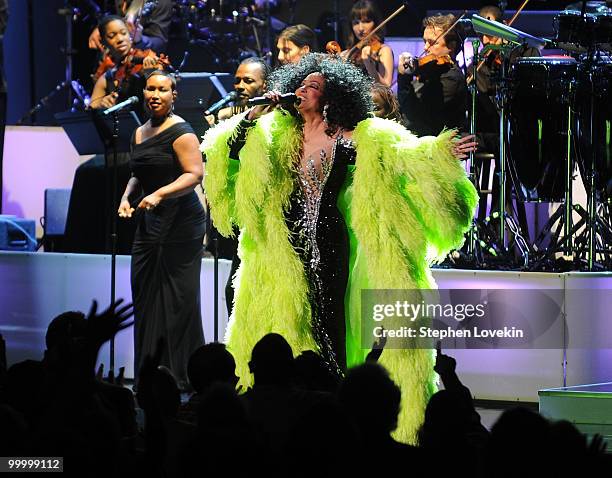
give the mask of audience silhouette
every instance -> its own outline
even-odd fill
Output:
[[[198,348],[189,359],[188,374],[193,394],[180,393],[175,376],[160,364],[164,342],[143,362],[137,393],[118,384],[97,379],[94,372],[99,348],[121,330],[131,325],[132,307],[118,301],[99,314],[95,301],[88,314],[69,310],[50,321],[46,335],[46,348],[41,361],[27,360],[5,369],[6,357],[0,358],[0,456],[63,456],[65,471],[84,476],[117,477],[140,475],[170,477],[259,475],[272,476],[370,476],[396,472],[409,476],[427,472],[436,475],[464,474],[476,477],[553,476],[603,473],[611,468],[602,437],[589,440],[568,421],[551,422],[534,411],[523,408],[505,410],[489,432],[482,424],[468,388],[460,382],[454,359],[438,351],[434,370],[439,374],[443,388],[431,397],[416,444],[407,445],[394,440],[391,435],[397,424],[402,392],[376,360],[385,344],[379,342],[362,365],[349,370],[341,381],[328,373],[320,357],[315,352],[303,352],[296,358],[285,338],[277,334],[267,334],[254,346],[249,365],[255,381],[250,390],[236,390],[235,361],[223,344],[211,343]],[[136,420],[138,410],[144,419]]]

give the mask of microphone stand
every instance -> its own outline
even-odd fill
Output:
[[[218,239],[219,234],[215,227],[210,229],[213,231],[213,249],[214,265],[213,288],[213,299],[214,303],[213,308],[213,322],[214,330],[213,334],[214,338],[214,342],[218,342],[219,309],[218,305],[219,297],[219,262]],[[211,226],[212,224],[212,218],[211,220]]]
[[[114,304],[116,296],[116,266],[117,244],[117,197],[118,175],[117,164],[119,133],[119,111],[113,111],[113,125],[112,144],[113,152],[112,156],[111,201],[110,200],[111,208],[110,214],[111,220],[111,232],[110,236],[111,254],[111,274],[110,297],[110,303]],[[109,375],[114,374],[115,356],[115,336],[113,335],[110,341],[110,354]]]
[[[476,112],[477,90],[477,67],[479,60],[479,51],[480,41],[476,39],[472,41],[473,52],[473,58],[472,62],[473,68],[473,81],[468,87],[470,91],[471,99],[470,134],[475,136],[476,132]],[[470,261],[477,263],[476,241],[478,232],[477,231],[476,222],[473,217],[469,232],[467,253]],[[475,152],[471,152],[469,156],[469,165],[468,169],[469,177],[474,185],[478,190],[478,179],[475,166]],[[464,58],[465,61],[465,53]]]

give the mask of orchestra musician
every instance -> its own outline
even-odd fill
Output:
[[[286,27],[278,36],[276,45],[278,52],[277,61],[282,65],[290,63],[297,64],[303,56],[309,53],[315,53],[318,49],[318,44],[316,34],[312,29],[305,25],[301,24]]]
[[[359,0],[353,6],[349,14],[350,27],[347,50],[342,53],[356,64],[375,81],[388,87],[392,85],[394,59],[392,50],[389,46],[384,44],[384,28],[375,34],[359,49],[359,42],[374,30],[382,21],[382,17],[375,3],[370,0]]]
[[[102,18],[98,28],[102,35],[103,41],[109,53],[96,72],[95,76],[96,80],[92,94],[90,107],[94,109],[107,108],[134,95],[142,98],[146,70],[163,69],[162,58],[158,57],[152,50],[141,50],[134,48],[127,23],[122,17],[112,15]]]
[[[427,16],[423,21],[424,30],[423,38],[427,55],[415,60],[407,51],[400,55],[398,70],[398,97],[402,114],[407,120],[409,129],[419,136],[437,135],[445,128],[456,128],[461,131],[466,128],[467,90],[463,74],[456,64],[455,59],[460,47],[460,39],[454,29],[448,30],[456,20],[454,14]]]
[[[482,35],[481,40],[484,52],[484,57],[479,64],[476,74],[477,95],[476,100],[476,130],[481,152],[492,154],[497,158],[499,153],[499,113],[495,102],[497,80],[500,76],[503,57],[499,50],[486,50],[487,46],[502,44],[502,38],[489,35]],[[513,49],[508,56],[508,65],[512,64],[520,57],[540,57],[540,52],[537,48],[526,46],[520,46]],[[480,16],[489,20],[503,22],[503,13],[497,6],[489,5],[481,8],[479,12]],[[482,161],[476,156],[476,167],[481,169],[481,190],[489,190],[490,161]],[[492,198],[491,211],[498,209],[499,187],[498,181],[494,180],[492,186]],[[487,214],[487,202],[482,195],[477,217],[483,219]],[[526,220],[524,216],[524,209],[518,208],[519,221],[522,227],[526,231]],[[469,79],[474,77],[474,64],[472,63],[467,70]],[[496,178],[499,171],[499,164],[496,160],[494,174]],[[508,191],[507,198],[511,197]]]
[[[495,80],[499,76],[502,58],[498,50],[490,50],[476,74],[476,82],[478,90],[476,116],[476,129],[482,146],[487,152],[496,153],[499,149],[499,116],[495,102],[496,84]],[[520,46],[512,51],[509,56],[509,63],[511,64],[521,57],[533,57],[540,56],[540,51],[536,48],[525,46]],[[502,23],[503,16],[502,12],[497,6],[489,5],[481,8],[479,12],[481,17]],[[481,35],[483,49],[490,45],[502,45],[502,39],[491,35]],[[468,66],[468,79],[473,77],[474,64]]]
[[[134,47],[143,50],[150,49],[158,53],[162,53],[166,51],[170,26],[172,17],[173,0],[115,0],[116,8],[114,13],[125,18],[126,23],[133,39]],[[91,33],[89,39],[89,49],[105,52],[105,45],[100,31],[97,26]]]
[[[373,111],[374,115],[381,118],[393,120],[401,124],[405,122],[400,112],[399,103],[396,96],[390,88],[379,83],[372,83],[371,93],[374,106],[374,110]]]

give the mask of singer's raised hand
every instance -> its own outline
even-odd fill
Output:
[[[259,105],[254,107],[248,112],[246,116],[248,120],[254,120],[265,114],[266,114],[274,110],[281,100],[281,93],[277,91],[269,91],[262,96],[270,99],[271,103],[268,105]]]

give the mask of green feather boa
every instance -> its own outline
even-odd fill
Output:
[[[357,149],[356,166],[351,168],[339,196],[338,205],[348,225],[350,240],[349,284],[346,293],[346,346],[348,367],[363,363],[370,344],[361,340],[361,289],[429,289],[436,288],[428,266],[462,243],[478,200],[477,194],[451,150],[454,131],[447,131],[436,137],[417,138],[397,123],[372,117],[359,123],[352,134]],[[267,333],[275,332],[285,336],[296,355],[305,350],[317,350],[310,326],[310,308],[304,267],[289,241],[289,232],[283,218],[292,193],[302,138],[297,120],[290,115],[277,111],[262,117],[249,132],[238,162],[230,159],[228,143],[243,115],[233,117],[207,132],[201,147],[207,158],[205,186],[213,221],[222,235],[229,236],[235,223],[241,230],[239,252],[242,264],[234,279],[235,305],[226,336],[227,347],[235,357],[240,384],[246,387],[253,383],[248,364],[253,345]],[[400,441],[415,443],[417,431],[423,420],[425,406],[436,389],[432,350],[385,349],[380,359],[402,391],[402,407],[395,436]]]

